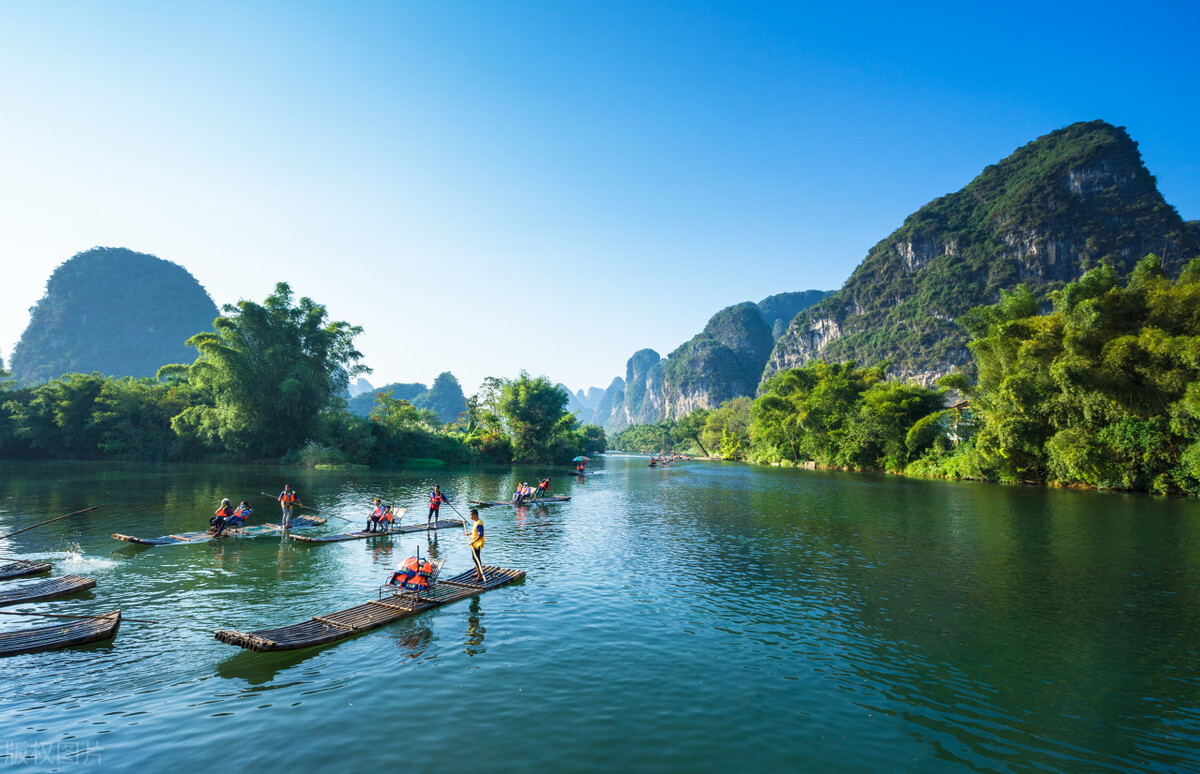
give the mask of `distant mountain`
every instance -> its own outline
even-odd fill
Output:
[[[593,413],[592,422],[601,425],[609,432],[616,432],[632,424],[645,424],[685,415],[698,408],[713,408],[734,397],[754,395],[775,341],[775,332],[784,330],[794,316],[829,295],[832,291],[808,290],[773,295],[757,303],[745,302],[723,309],[710,318],[703,331],[676,349],[665,359],[649,348],[635,353],[627,363],[625,379],[614,381]],[[612,411],[601,410],[611,404]]]
[[[96,248],[79,253],[59,266],[47,281],[45,293],[33,308],[30,322],[12,353],[12,369],[18,380],[26,384],[43,382],[71,372],[97,372],[113,376],[152,377],[163,364],[193,362],[197,354],[183,343],[194,334],[211,329],[219,311],[206,291],[186,269],[172,262],[126,248]]]
[[[466,408],[466,400],[458,380],[449,372],[443,372],[437,376],[429,389],[417,395],[411,402],[417,407],[432,410],[437,414],[440,421],[444,423],[450,423],[456,421],[458,417]]]
[[[390,390],[394,400],[405,400],[417,407],[433,410],[441,422],[448,423],[456,421],[460,413],[465,410],[466,401],[457,378],[451,372],[442,372],[429,387],[422,383],[390,383],[354,396],[347,402],[350,412],[360,416],[369,416],[374,405],[377,394]]]
[[[364,393],[357,394],[348,401],[348,407],[351,413],[364,417],[369,416],[374,405],[376,394],[390,390],[392,391],[392,398],[396,400],[406,400],[413,403],[417,396],[425,392],[428,388],[422,383],[390,383]]]
[[[351,398],[366,393],[374,393],[374,388],[368,380],[360,377],[354,384],[350,386],[348,391]]]
[[[1024,283],[1041,295],[1061,286],[1102,261],[1112,264],[1123,277],[1147,253],[1158,253],[1170,275],[1200,253],[1200,232],[1195,223],[1185,224],[1173,207],[1164,201],[1133,140],[1121,129],[1100,121],[1074,124],[1039,138],[984,171],[963,189],[935,200],[908,217],[900,228],[874,246],[840,291],[796,317],[776,344],[765,373],[801,365],[809,360],[891,362],[894,376],[929,382],[953,369],[970,365],[965,334],[953,321],[974,306],[997,302],[1000,291]]]

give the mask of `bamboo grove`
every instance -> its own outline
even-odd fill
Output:
[[[1200,494],[1200,258],[1188,265],[1175,280],[1165,275],[1161,260],[1152,255],[1140,261],[1123,285],[1112,267],[1102,264],[1052,294],[1043,304],[1025,287],[1002,293],[998,304],[975,308],[957,321],[967,334],[977,376],[972,385],[963,374],[950,374],[930,388],[886,379],[886,366],[815,362],[777,374],[763,384],[756,399],[738,398],[712,411],[701,410],[680,420],[629,428],[611,438],[615,449],[683,449],[735,459],[791,466],[810,461],[817,466],[947,477],[1170,493]]]
[[[384,464],[418,457],[455,462],[516,462],[567,459],[579,453],[605,450],[603,429],[579,425],[566,409],[568,395],[543,377],[490,378],[455,422],[442,423],[435,413],[380,392],[369,419],[347,412],[345,396],[350,378],[369,372],[353,343],[361,328],[329,319],[325,307],[306,297],[294,301],[290,286],[281,282],[263,303],[245,301],[226,306],[211,330],[194,335],[187,343],[199,353],[194,363],[162,366],[155,378],[116,378],[93,374],[68,374],[39,385],[20,387],[0,368],[0,457],[21,459],[202,460],[280,460],[305,464]]]

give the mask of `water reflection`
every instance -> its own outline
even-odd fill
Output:
[[[481,622],[483,615],[479,596],[470,598],[467,620],[467,633],[464,651],[468,656],[473,656],[481,655],[487,651],[484,642],[486,629]]]

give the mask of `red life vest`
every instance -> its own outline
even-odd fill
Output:
[[[440,492],[436,492],[430,494],[430,508],[434,510],[438,510],[442,499],[442,496]]]
[[[294,490],[281,493],[280,498],[281,502],[285,504],[293,504],[296,500],[296,494]]]
[[[384,510],[383,506],[378,506],[371,512],[371,518],[376,521],[383,520]]]
[[[227,519],[233,515],[233,511],[232,507],[227,506],[218,508],[215,512],[215,516]]]

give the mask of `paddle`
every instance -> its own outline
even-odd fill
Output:
[[[0,540],[6,539],[41,526],[87,512],[97,509],[98,505],[42,522],[3,536],[0,536]]]
[[[322,516],[331,516],[353,524],[352,520],[330,513],[323,512],[313,507],[304,504],[297,501],[296,505],[302,508],[308,509]],[[278,500],[278,496],[274,496],[260,491],[260,494],[267,497]]]
[[[108,618],[110,615],[80,615],[60,614],[13,612],[0,612],[0,615],[31,616],[71,619],[101,619]],[[159,622],[140,619],[126,618],[122,617],[121,622],[141,623],[150,624],[156,624]]]

